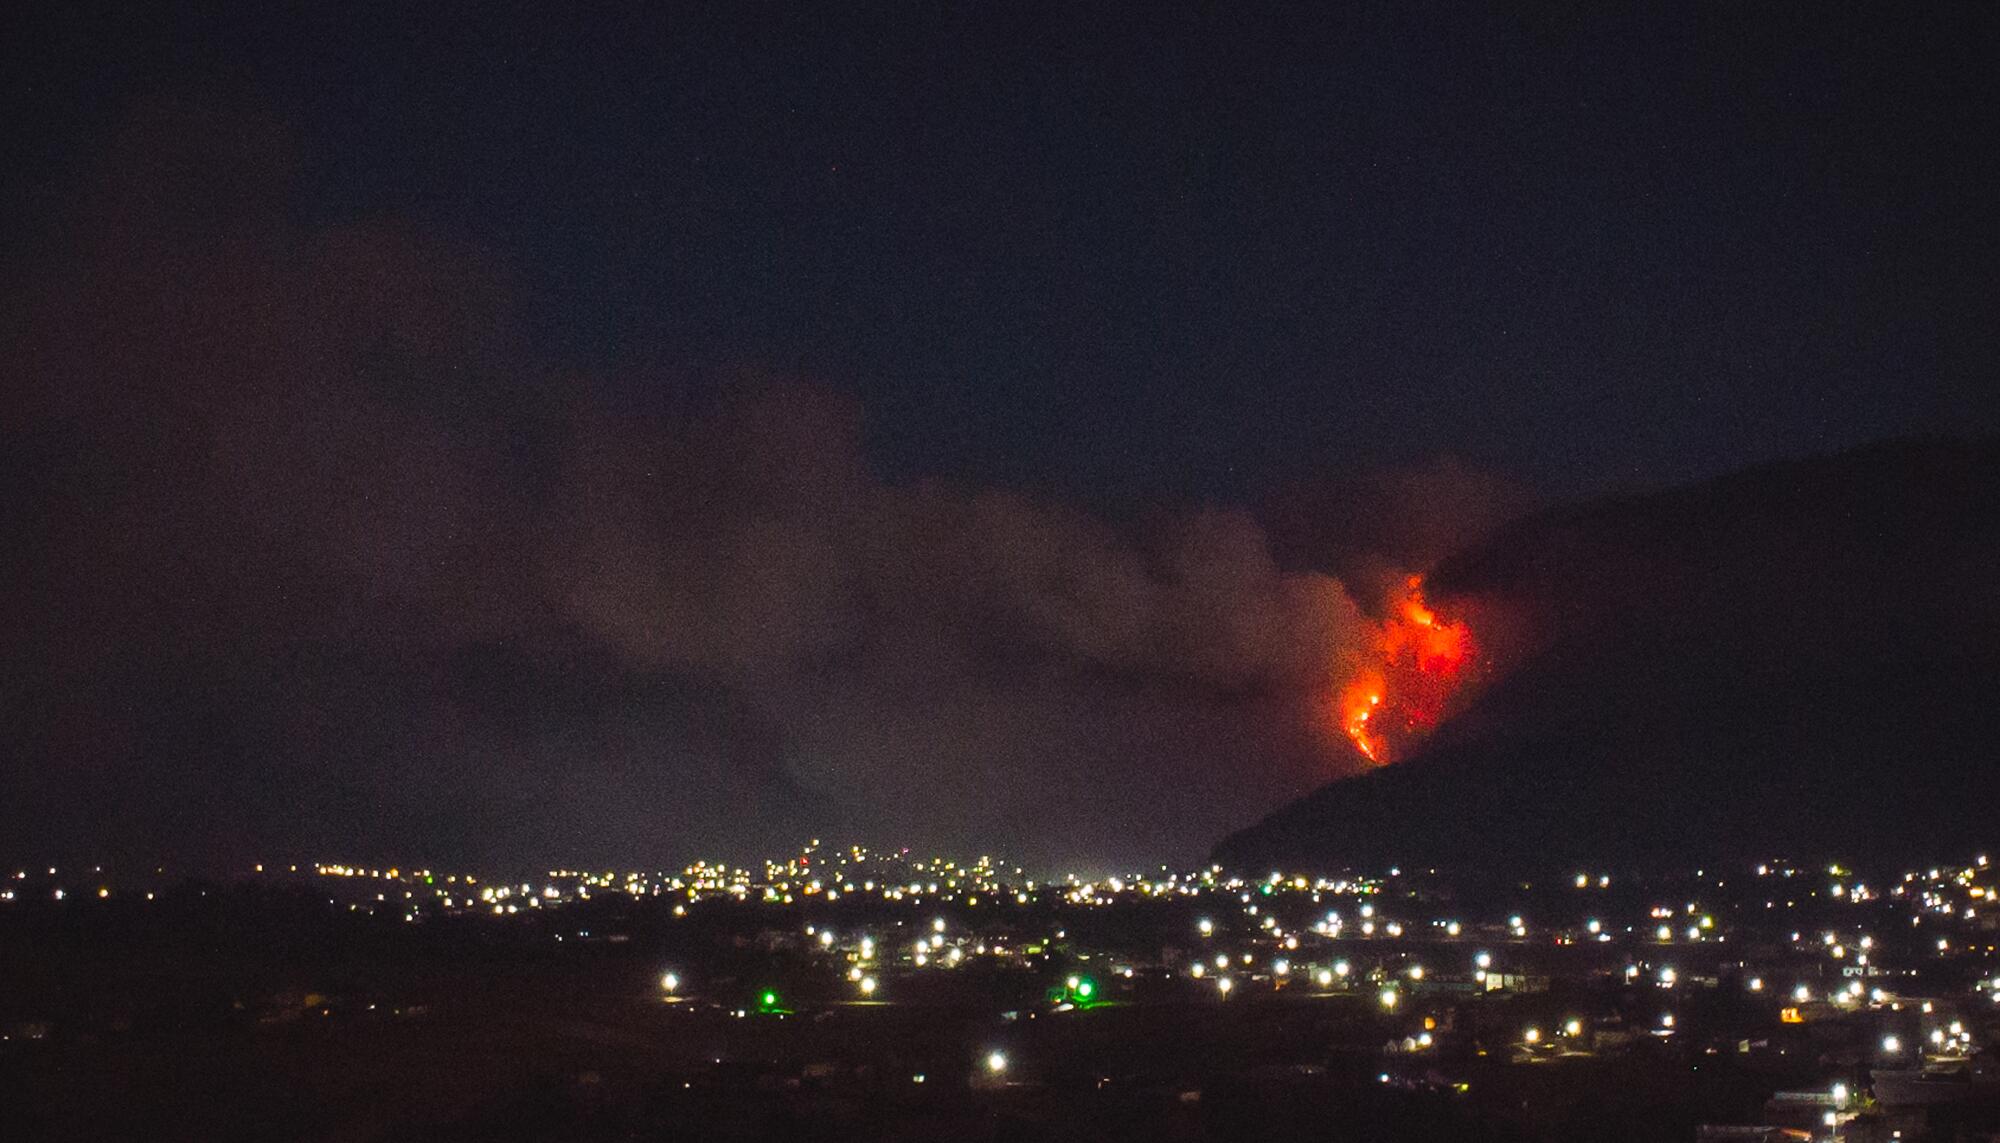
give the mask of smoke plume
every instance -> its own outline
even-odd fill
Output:
[[[33,283],[0,334],[0,371],[14,379],[1,432],[9,534],[24,538],[7,563],[4,715],[19,729],[8,829],[30,850],[96,846],[201,859],[368,852],[386,859],[665,861],[791,842],[808,834],[1103,863],[1193,857],[1227,829],[1359,763],[1331,704],[1379,643],[1374,622],[1335,577],[1281,566],[1261,525],[1243,510],[1203,505],[1123,525],[1054,499],[1002,488],[882,480],[866,455],[863,410],[839,391],[797,379],[563,368],[519,340],[521,295],[500,257],[394,218],[303,223],[293,214],[282,134],[196,109],[156,109],[33,197],[33,241],[15,245],[9,280]]]

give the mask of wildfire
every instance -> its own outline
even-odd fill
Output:
[[[1382,746],[1379,736],[1372,732],[1369,722],[1381,703],[1380,682],[1375,682],[1351,689],[1343,704],[1346,711],[1345,732],[1352,742],[1371,761],[1380,763]]]
[[[1421,576],[1412,575],[1405,581],[1404,594],[1378,632],[1377,648],[1382,664],[1349,686],[1340,698],[1344,732],[1360,752],[1377,765],[1390,761],[1393,740],[1397,745],[1436,726],[1473,653],[1472,633],[1463,622],[1441,622],[1423,598]]]

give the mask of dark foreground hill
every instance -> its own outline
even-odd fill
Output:
[[[1766,466],[1689,487],[1561,509],[1521,521],[1434,571],[1429,588],[1471,620],[1493,653],[1492,681],[1407,762],[1324,787],[1220,843],[1217,858],[1237,868],[1303,868],[1386,862],[1568,867],[1587,862],[1658,863],[1752,855],[1946,857],[2000,838],[2000,440],[1895,442],[1828,457]]]

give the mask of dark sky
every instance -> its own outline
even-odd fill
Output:
[[[1533,502],[1662,484],[1895,434],[1991,429],[2000,25],[1989,7],[1523,6],[1249,5],[425,5],[397,20],[348,5],[219,4],[206,12],[68,3],[11,5],[0,29],[6,481],[6,747],[22,779],[0,822],[26,853],[120,848],[202,861],[266,854],[631,862],[750,850],[810,832],[1089,862],[1178,859],[1353,762],[1314,712],[1365,643],[1374,576],[1425,562]]]

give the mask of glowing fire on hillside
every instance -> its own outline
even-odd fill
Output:
[[[1375,646],[1380,662],[1347,687],[1339,699],[1344,732],[1362,754],[1376,764],[1387,764],[1404,744],[1437,726],[1475,651],[1471,630],[1462,622],[1441,621],[1424,600],[1421,576],[1411,575],[1404,583],[1404,594],[1380,626]]]

